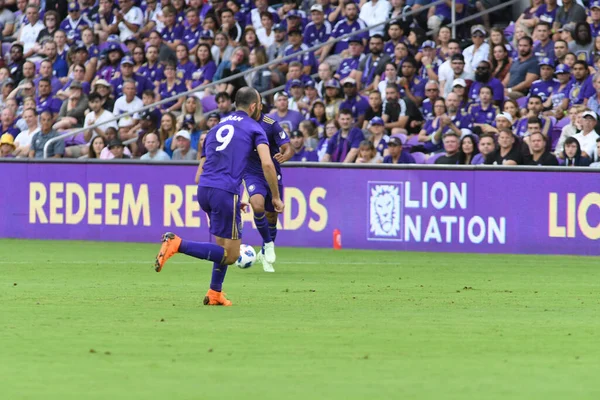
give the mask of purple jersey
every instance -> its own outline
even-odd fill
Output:
[[[593,75],[589,75],[584,81],[581,85],[578,94],[577,100],[575,104],[583,104],[584,99],[588,99],[596,94],[596,90],[593,85]]]
[[[136,96],[142,99],[142,95],[145,90],[154,90],[154,84],[144,76],[136,73],[134,73],[132,77],[136,84]],[[119,77],[111,80],[110,82],[113,88],[113,93],[115,98],[119,98],[122,94],[122,90],[124,81],[122,74]]]
[[[424,98],[425,96],[425,88],[427,81],[419,78],[420,77],[414,77],[409,83],[409,87],[412,92],[413,96]],[[400,91],[400,97],[403,98],[407,95],[406,94],[404,87],[401,87],[399,93]]]
[[[354,119],[354,123],[356,123],[359,116],[364,115],[369,107],[369,102],[359,95],[357,95],[352,98],[347,99],[342,102],[339,107],[340,110],[347,109],[351,110]]]
[[[540,60],[543,58],[549,58],[551,62],[554,62],[555,57],[554,50],[554,42],[550,39],[545,46],[539,41],[535,44],[533,48],[534,56]]]
[[[536,11],[535,15],[541,21],[548,22],[551,26],[556,18],[556,15],[558,10],[558,6],[556,5],[554,9],[552,11],[548,11],[547,6],[546,4],[541,4]]]
[[[362,55],[358,57],[353,57],[344,59],[340,64],[336,72],[340,76],[339,80],[342,80],[349,76],[352,70],[357,70],[359,66],[360,62],[362,58]]]
[[[590,25],[592,36],[593,37],[595,38],[596,37],[600,34],[600,23],[596,24],[592,23]]]
[[[244,173],[254,150],[259,144],[269,144],[264,130],[259,123],[242,111],[237,111],[222,120],[214,127],[207,134],[202,151],[202,156],[206,158],[198,187],[208,187],[221,189],[234,194],[238,194]]]
[[[360,30],[367,28],[366,24],[362,19],[357,18],[353,23],[349,23],[347,19],[344,19],[335,24],[331,36],[334,38],[338,38],[344,35]],[[334,54],[340,54],[348,48],[348,41],[350,37],[349,36],[336,43],[335,47]],[[362,39],[369,39],[369,32],[367,31],[357,35]]]
[[[573,84],[573,80],[570,80],[563,89],[557,88],[556,91],[552,95],[552,108],[555,108],[561,105],[563,100],[566,98],[568,99]]]
[[[552,93],[553,94],[560,86],[560,82],[556,79],[551,79],[546,81],[541,79],[533,82],[529,94],[532,95],[539,95],[544,103]]]
[[[290,159],[290,161],[301,162],[308,162],[306,161],[314,162],[318,162],[318,155],[316,151],[314,150],[307,150],[306,147],[302,147],[302,149],[294,154]]]
[[[479,97],[479,91],[482,86],[486,85],[491,87],[494,101],[501,103],[503,103],[504,99],[504,87],[500,80],[496,78],[492,78],[486,83],[479,82],[475,80],[471,86],[469,94],[469,98],[475,103]]]
[[[150,67],[148,63],[144,63],[139,69],[137,73],[138,75],[142,75],[148,79],[152,82],[157,81],[163,81],[164,77],[163,69],[158,62],[151,66]]]
[[[172,43],[176,40],[180,40],[183,38],[184,28],[182,25],[177,25],[173,27],[172,28],[164,27],[162,31],[161,30],[161,35],[164,41],[171,43]]]
[[[160,83],[159,90],[159,94],[162,100],[172,97],[179,93],[187,91],[187,89],[184,83],[178,80],[177,79],[170,88],[166,80]],[[178,100],[173,100],[160,105],[161,109],[165,110],[174,105]]]
[[[64,31],[67,35],[67,39],[71,41],[77,41],[81,40],[81,32],[84,28],[89,26],[88,22],[82,17],[77,21],[73,21],[69,16],[62,21],[60,25],[60,29]]]
[[[360,142],[364,140],[364,135],[361,129],[355,128],[351,128],[346,138],[342,137],[340,130],[329,139],[326,152],[331,156],[331,161],[336,162],[343,162],[350,150],[355,148],[358,149],[360,145]]]
[[[62,101],[60,99],[50,96],[43,99],[39,97],[36,102],[37,105],[36,110],[38,115],[45,111],[49,111],[52,113],[59,113],[62,105]]]
[[[311,67],[311,74],[316,72],[317,66],[316,59],[313,52],[307,52],[302,55],[298,55],[297,57],[289,59],[284,62],[289,63],[295,61],[301,62],[305,67]],[[292,55],[301,51],[307,50],[309,48],[306,44],[302,43],[298,48],[294,48],[291,44],[287,46],[284,51],[284,56]]]
[[[195,47],[198,43],[200,38],[200,34],[202,30],[200,26],[195,27],[197,28],[186,27],[183,33],[182,39],[183,43],[187,46],[188,50],[190,50]]]
[[[498,106],[492,105],[488,106],[485,110],[480,103],[475,103],[469,106],[467,114],[471,116],[473,123],[483,124],[487,124],[492,125],[495,121],[496,116],[501,112]]]
[[[177,78],[178,79],[182,81],[192,80],[192,75],[193,73],[196,69],[196,65],[190,61],[188,59],[188,63],[182,64],[178,63],[176,72]]]
[[[326,43],[331,35],[332,29],[331,24],[326,19],[320,27],[318,27],[312,22],[307,25],[304,32],[304,42],[307,46],[312,47],[322,43]]]
[[[197,68],[192,74],[192,88],[200,86],[205,80],[212,81],[217,68],[216,64],[211,60],[205,65]]]
[[[288,110],[285,116],[282,117],[278,115],[277,111],[268,114],[268,117],[278,122],[280,126],[284,127],[284,125],[288,127],[290,132],[298,129],[300,123],[305,119],[301,113],[297,111],[292,110]]]
[[[444,20],[451,21],[451,7],[445,3],[441,3],[436,6],[434,14]],[[456,13],[456,18],[459,18],[467,12],[467,8],[468,2],[467,0],[456,0],[456,4],[464,4],[463,13]]]
[[[433,108],[433,104],[429,98],[425,98],[422,103],[421,108],[421,112],[426,122],[427,121],[432,120],[434,117]]]
[[[271,157],[280,152],[280,147],[290,141],[289,137],[281,127],[278,122],[268,116],[263,114],[259,124],[265,132],[269,145]],[[264,175],[261,162],[257,151],[253,151],[249,158],[246,173],[257,176],[264,177]],[[281,169],[279,162],[273,158],[273,162],[276,170],[278,181],[281,185],[282,182]]]

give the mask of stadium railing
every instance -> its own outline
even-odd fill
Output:
[[[348,33],[329,41],[317,45],[296,53],[276,59],[260,66],[254,67],[240,73],[198,87],[175,95],[143,107],[135,111],[121,114],[103,122],[86,127],[77,128],[56,137],[47,141],[44,147],[44,158],[48,158],[48,151],[52,143],[72,137],[110,122],[117,121],[122,118],[134,115],[157,106],[204,90],[242,77],[248,74],[262,69],[297,57],[308,52],[313,52],[323,47],[333,45],[343,40],[361,33],[368,32],[374,28],[386,25],[390,20],[386,21],[366,27],[366,28]],[[458,21],[456,21],[455,8],[455,0],[452,0],[452,20],[451,25],[453,29],[453,38],[455,35],[455,28],[458,24],[475,19],[482,15],[489,13],[501,8],[509,6],[521,0],[512,0]],[[445,3],[445,0],[438,0],[416,10],[407,12],[403,15],[408,16],[419,14],[432,7]],[[281,88],[275,88],[267,91],[272,94]]]

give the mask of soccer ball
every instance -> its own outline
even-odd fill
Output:
[[[237,261],[236,260],[236,265],[240,268],[244,269],[248,268],[252,266],[256,260],[256,253],[252,246],[242,244],[240,247],[240,255]]]

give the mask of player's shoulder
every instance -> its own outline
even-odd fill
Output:
[[[262,121],[267,124],[269,125],[273,125],[276,121],[267,115],[263,115]]]
[[[532,86],[534,84],[540,85],[539,84],[543,82],[541,79],[537,79],[539,80],[536,80],[532,82]]]

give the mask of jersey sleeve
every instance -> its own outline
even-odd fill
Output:
[[[273,129],[275,133],[275,141],[278,147],[280,147],[284,144],[289,143],[290,141],[289,137],[282,127],[279,124],[279,122],[275,121],[273,125]]]
[[[364,135],[360,129],[353,129],[352,134],[353,132],[352,138],[350,144],[352,149],[353,148],[359,148],[360,144],[364,139]]]
[[[258,126],[258,128],[254,130],[253,136],[254,144],[254,148],[261,144],[266,144],[268,147],[268,140],[266,136],[266,134],[262,127]]]

